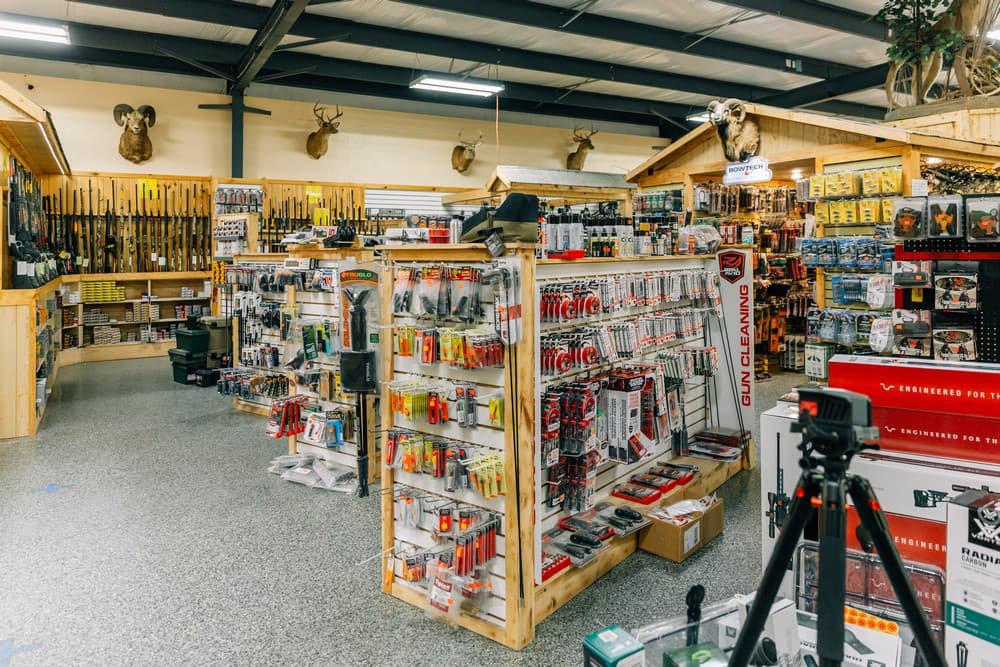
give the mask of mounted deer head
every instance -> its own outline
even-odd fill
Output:
[[[588,152],[595,149],[595,147],[590,138],[599,131],[592,128],[590,132],[585,134],[581,133],[581,128],[574,128],[573,141],[578,144],[576,150],[569,153],[566,160],[566,168],[570,170],[582,170]]]
[[[117,104],[113,111],[115,122],[124,128],[119,143],[119,152],[122,157],[137,164],[152,158],[152,145],[148,135],[148,128],[154,126],[156,118],[155,109],[148,105],[142,105],[137,110],[127,104]]]
[[[452,168],[460,173],[466,172],[476,157],[476,148],[483,143],[481,131],[476,139],[470,142],[463,139],[461,131],[459,132],[460,145],[456,145],[453,149],[451,160]]]
[[[328,140],[330,135],[338,133],[340,122],[333,122],[344,114],[339,109],[339,104],[336,108],[337,114],[331,118],[327,117],[325,113],[326,107],[319,107],[318,102],[314,105],[313,113],[316,117],[318,129],[308,135],[306,148],[307,152],[313,158],[318,159],[325,155],[328,149]]]

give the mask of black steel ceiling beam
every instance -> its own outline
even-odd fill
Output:
[[[887,29],[885,24],[865,14],[816,0],[711,0],[719,3],[747,9],[859,36],[887,42]]]
[[[829,79],[757,100],[762,103],[787,108],[791,107],[812,106],[818,103],[850,93],[875,87],[881,87],[885,82],[889,68],[889,63],[884,63],[846,75]]]
[[[563,25],[574,15],[574,11],[526,0],[504,0],[500,2],[470,2],[466,0],[396,0],[406,4],[463,14],[520,25],[557,31],[569,34],[614,41],[639,46],[756,66],[786,72],[795,71],[811,77],[826,78],[850,72],[855,68],[834,62],[756,46],[748,45],[671,29],[589,13],[581,15],[567,25]],[[789,64],[790,60],[801,60],[801,71]],[[669,3],[664,3],[664,11],[670,11]],[[790,0],[791,5],[798,0]]]
[[[237,68],[237,77],[231,88],[235,90],[244,90],[263,68],[281,41],[304,12],[309,4],[309,0],[277,0],[271,8],[263,25],[257,30]]]
[[[206,63],[229,63],[239,59],[244,49],[239,45],[204,40],[72,23],[68,23],[72,43],[76,45],[138,54],[161,55],[166,51],[183,55],[185,59]],[[694,109],[688,105],[646,101],[641,99],[574,90],[567,93],[565,89],[506,81],[502,97],[544,104],[559,102],[566,107],[591,107],[606,110],[650,116],[650,108],[668,116],[682,118]],[[412,69],[301,53],[279,52],[271,56],[264,72],[265,76],[293,70],[309,70],[318,76],[355,80],[409,87],[414,75]]]
[[[750,100],[781,92],[776,89],[586,59],[488,44],[478,41],[416,32],[306,13],[289,31],[293,35],[314,39],[349,33],[348,42],[367,46],[518,68],[590,79],[598,79],[724,98],[733,97]],[[74,1],[244,28],[257,28],[268,10],[254,5],[225,0],[76,0]],[[583,21],[586,26],[592,18],[602,25],[609,19],[583,14],[566,29],[574,28]],[[747,62],[747,47],[740,46],[731,50],[732,59]],[[771,63],[784,71],[791,71],[785,64],[786,55],[775,52]],[[518,3],[466,3],[461,6],[494,8]],[[818,76],[846,73],[852,68],[839,67],[835,72],[825,67]],[[681,32],[669,31],[673,40],[685,39],[690,44],[695,40]],[[656,48],[674,49],[669,39],[657,43]],[[567,20],[561,11],[549,7],[563,17],[560,24]],[[807,74],[804,60],[802,74]]]
[[[135,70],[213,78],[202,70],[167,56],[147,55],[137,60],[126,52],[75,45],[68,46],[21,40],[0,41],[0,55],[49,60],[77,64],[125,68]],[[493,108],[496,102],[492,99],[427,93],[412,90],[404,86],[312,75],[298,75],[285,80],[280,84],[298,88],[337,93],[354,94],[489,110]],[[659,120],[652,115],[573,106],[561,103],[541,102],[500,98],[500,109],[506,111],[584,120],[626,123],[651,127],[657,126]]]
[[[240,45],[69,23],[72,47],[30,42],[21,43],[9,42],[0,43],[0,53],[73,62],[205,76],[205,70],[186,63],[191,60],[223,71],[238,60],[243,51]],[[295,86],[307,82],[309,88],[377,95],[383,94],[391,97],[468,106],[490,107],[494,100],[414,91],[408,87],[413,75],[410,69],[293,53],[278,53],[273,56],[261,74],[266,77],[292,70],[310,70],[311,74],[289,75],[281,84]],[[566,96],[564,89],[524,84],[508,83],[501,99],[501,107],[523,112],[623,122],[657,126],[659,121],[649,109],[681,119],[693,109],[686,105],[654,103],[639,99],[575,91]],[[164,55],[162,50],[184,55],[184,61]],[[323,80],[330,80],[330,85],[322,85]],[[348,91],[347,81],[354,82]]]

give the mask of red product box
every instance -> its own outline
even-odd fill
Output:
[[[1000,367],[993,364],[836,355],[829,362],[829,385],[869,395],[875,407],[967,415],[1000,419]]]
[[[855,455],[850,471],[869,480],[886,516],[890,532],[900,555],[906,560],[922,563],[946,569],[946,526],[948,501],[971,488],[984,488],[995,491],[1000,490],[1000,466],[978,465],[964,466],[949,459],[878,452]],[[855,549],[862,549],[855,532],[859,521],[853,507],[848,507],[846,535],[848,546]]]
[[[880,427],[882,449],[1000,464],[1000,368],[992,364],[958,363],[940,361],[835,355],[829,365],[829,385],[868,395],[872,401],[874,425]]]
[[[990,463],[1000,462],[1000,420],[944,413],[932,413],[909,410],[873,407],[872,413],[873,423],[880,428],[880,449],[933,456],[947,455],[963,460]]]

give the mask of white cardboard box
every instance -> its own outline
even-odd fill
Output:
[[[949,504],[947,515],[947,533],[948,555],[947,564],[945,657],[949,664],[961,667],[994,667],[1000,663],[1000,494],[970,491],[961,495]]]

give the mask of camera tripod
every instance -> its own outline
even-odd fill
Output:
[[[946,667],[945,660],[891,537],[884,514],[868,480],[848,472],[852,457],[866,446],[864,440],[877,438],[877,428],[871,427],[871,404],[866,396],[842,390],[800,389],[800,418],[792,428],[802,433],[802,473],[794,491],[791,505],[755,596],[730,658],[730,666],[744,667],[750,662],[779,588],[800,537],[815,512],[819,511],[819,587],[817,615],[817,652],[820,667],[840,665],[844,658],[844,617],[846,565],[846,494],[850,495],[862,526],[868,532],[903,611],[913,631],[918,653],[922,653],[927,667]]]

